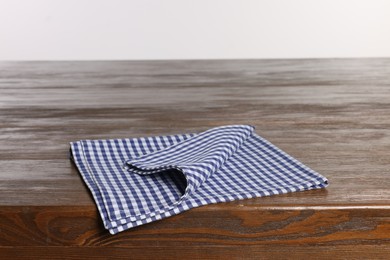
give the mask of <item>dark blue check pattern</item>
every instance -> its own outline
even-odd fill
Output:
[[[126,139],[98,140],[84,140],[71,143],[72,157],[95,200],[105,226],[112,234],[137,226],[178,214],[189,209],[207,204],[314,189],[326,187],[328,183],[327,179],[301,163],[255,133],[253,126],[241,125],[233,125],[214,128],[201,133]]]

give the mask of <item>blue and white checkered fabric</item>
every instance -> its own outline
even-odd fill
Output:
[[[141,138],[104,140],[84,140],[71,143],[72,157],[95,200],[105,226],[113,234],[137,226],[178,214],[186,210],[208,204],[306,190],[322,188],[327,186],[327,179],[304,165],[256,134],[252,126],[242,125],[232,125],[214,128],[198,134],[187,134]]]

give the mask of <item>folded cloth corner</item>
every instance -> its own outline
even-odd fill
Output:
[[[137,138],[102,140],[84,140],[71,143],[72,157],[82,177],[93,195],[105,227],[113,234],[130,228],[175,215],[192,208],[214,203],[265,196],[326,187],[328,183],[327,179],[298,161],[255,133],[253,126],[243,125],[230,125],[218,127],[199,133]]]

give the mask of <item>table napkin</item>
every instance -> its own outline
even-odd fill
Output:
[[[83,140],[71,143],[71,155],[83,179],[93,195],[105,227],[112,235],[124,230],[175,215],[195,207],[209,204],[306,190],[323,188],[328,185],[327,179],[298,161],[255,133],[252,125],[229,125],[214,128],[198,133],[136,138],[101,140]]]

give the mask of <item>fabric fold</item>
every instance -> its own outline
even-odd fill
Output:
[[[204,132],[177,135],[105,140],[83,140],[71,143],[72,158],[86,184],[92,193],[105,227],[113,234],[134,227],[175,215],[192,208],[214,203],[280,194],[291,192],[323,188],[328,185],[327,179],[295,159],[255,133],[254,127],[246,125],[231,125],[213,128]]]
[[[200,186],[207,180],[207,178],[220,168],[239,148],[252,134],[254,129],[252,126],[245,126],[239,125],[237,126],[227,126],[219,127],[206,131],[186,140],[166,148],[125,162],[125,168],[131,173],[143,175],[169,172],[171,170],[175,170],[180,172],[184,175],[187,184],[184,195],[175,203],[179,203],[190,196]]]

